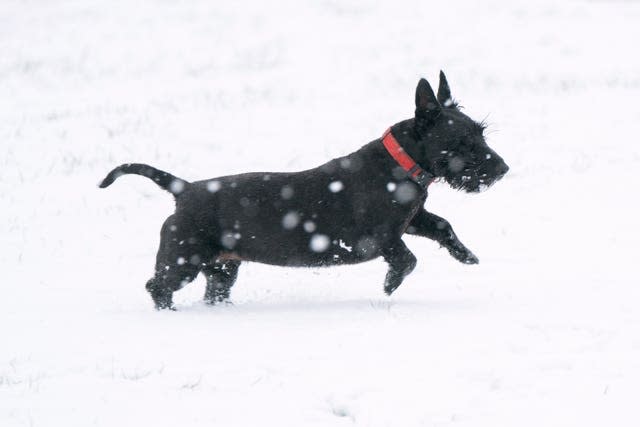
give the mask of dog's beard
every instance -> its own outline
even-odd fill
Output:
[[[459,174],[445,176],[446,182],[454,189],[467,192],[468,193],[479,193],[486,190],[498,181],[499,178],[491,178],[486,173],[465,167]]]
[[[438,179],[443,180],[449,184],[453,189],[470,193],[479,193],[485,191],[499,180],[504,175],[496,175],[493,171],[493,166],[484,161],[478,161],[475,159],[470,159],[450,152],[447,156],[442,158],[433,165],[433,169]]]

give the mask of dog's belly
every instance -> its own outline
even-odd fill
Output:
[[[279,239],[254,239],[248,244],[238,243],[236,250],[226,251],[221,254],[220,259],[234,259],[242,261],[252,261],[266,264],[296,267],[312,267],[347,264],[355,264],[371,260],[378,257],[386,243],[373,236],[364,236],[357,240],[346,238],[332,238],[322,233],[315,233],[308,236],[298,236],[294,239],[289,236],[283,236]]]
[[[355,264],[371,260],[380,256],[380,250],[371,246],[371,240],[368,248],[357,249],[348,245],[340,238],[338,241],[325,243],[329,246],[321,251],[319,246],[313,249],[291,245],[276,245],[266,244],[270,249],[263,249],[258,245],[223,252],[216,259],[222,262],[231,260],[257,262],[271,265],[295,267],[316,267]]]
[[[217,239],[222,247],[221,258],[251,261],[274,265],[287,266],[310,267],[360,263],[376,258],[381,254],[382,249],[388,247],[391,242],[400,238],[403,230],[401,223],[391,222],[377,222],[373,219],[355,221],[350,218],[338,218],[329,211],[324,215],[318,214],[311,220],[292,220],[287,213],[257,218],[247,218],[242,215],[235,217],[234,224],[238,226],[232,230],[229,223],[222,227],[222,232]],[[299,209],[300,216],[308,216],[303,209]]]
[[[218,179],[221,187],[213,194],[206,189],[207,183],[200,184],[198,209],[186,207],[191,211],[206,212],[206,218],[200,224],[201,229],[216,230],[213,236],[214,244],[220,247],[221,251],[216,257],[220,260],[243,260],[283,266],[322,266],[359,263],[376,258],[381,255],[382,250],[401,237],[406,226],[423,201],[417,199],[411,203],[401,204],[394,201],[385,184],[377,186],[366,185],[366,180],[348,181],[344,178],[340,185],[335,185],[336,179],[326,175],[301,174],[272,174],[267,182],[262,179],[263,174],[249,174]],[[191,193],[192,201],[198,195]]]

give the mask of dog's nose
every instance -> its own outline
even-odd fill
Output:
[[[503,176],[509,171],[509,168],[507,164],[503,162],[502,162],[498,165],[497,169],[498,175],[499,173],[502,177]]]

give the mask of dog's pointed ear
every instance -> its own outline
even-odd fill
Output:
[[[440,104],[446,108],[455,107],[455,104],[451,95],[451,91],[447,80],[445,74],[441,69],[439,79],[439,85],[438,89],[437,98]]]
[[[438,116],[441,111],[441,106],[436,97],[430,85],[426,79],[422,78],[419,82],[416,91],[415,101],[416,105],[415,115],[416,119],[422,119],[431,120]]]

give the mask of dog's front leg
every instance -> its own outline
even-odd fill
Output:
[[[391,295],[400,285],[406,276],[412,272],[416,265],[417,261],[416,257],[413,254],[406,246],[402,240],[399,240],[391,246],[383,250],[382,254],[389,267],[385,280],[384,290],[387,295]]]
[[[423,209],[412,219],[412,221],[406,231],[409,234],[421,236],[437,241],[441,246],[446,248],[455,259],[466,264],[477,264],[480,260],[467,248],[459,240],[448,221]]]

